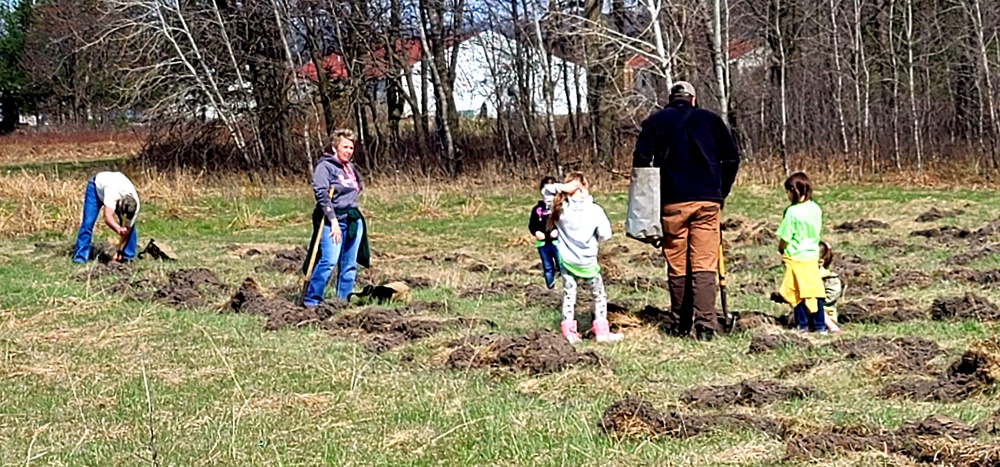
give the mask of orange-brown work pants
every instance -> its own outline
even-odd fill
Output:
[[[721,206],[719,202],[697,201],[693,202],[673,203],[663,205],[663,251],[668,267],[672,312],[678,319],[675,331],[679,335],[694,334],[712,334],[718,327],[715,304],[718,287],[717,279],[719,255]]]

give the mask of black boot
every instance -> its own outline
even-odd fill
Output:
[[[690,286],[691,278],[687,276],[675,276],[669,278],[669,284],[671,300],[671,313],[674,321],[670,333],[675,336],[684,337],[689,335],[691,331],[693,312],[692,302],[693,296],[692,291]]]
[[[696,337],[700,340],[710,340],[718,330],[718,322],[715,304],[718,291],[717,273],[713,271],[706,272],[696,272],[692,274],[693,314],[693,329]]]

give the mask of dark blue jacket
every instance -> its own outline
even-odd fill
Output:
[[[350,163],[346,164],[354,176],[357,183],[353,185],[343,163],[333,155],[325,153],[320,157],[314,170],[312,185],[318,209],[322,211],[329,222],[334,222],[340,217],[347,218],[343,210],[349,208],[358,208],[358,196],[363,188],[363,182],[356,166]],[[337,214],[336,210],[341,210],[341,216]],[[333,192],[331,197],[331,188]]]
[[[652,114],[643,122],[633,155],[633,167],[648,167],[652,164],[660,168],[662,204],[696,201],[710,201],[723,202],[728,195],[735,180],[740,160],[739,152],[728,125],[716,114],[707,110],[694,107],[686,100],[675,99],[663,109]],[[686,112],[691,112],[681,129],[677,128]]]

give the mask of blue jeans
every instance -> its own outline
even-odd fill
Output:
[[[560,267],[559,264],[558,253],[556,245],[551,243],[549,244],[544,244],[538,248],[541,259],[546,286],[551,290],[554,286],[554,282],[555,276]]]
[[[343,239],[340,244],[335,244],[330,236],[331,226],[324,221],[319,244],[319,258],[312,273],[303,302],[305,306],[316,306],[323,301],[324,290],[333,270],[334,266],[338,266],[337,297],[346,300],[348,295],[352,291],[357,273],[357,254],[360,245],[364,227],[362,221],[357,220],[357,232],[354,238],[348,240],[346,237],[348,229],[346,221],[340,221],[339,224]]]
[[[795,307],[795,311],[796,323],[799,330],[805,332],[809,330],[809,325],[810,315],[804,301]],[[817,298],[818,312],[811,315],[812,322],[814,330],[818,332],[822,332],[827,330],[825,323],[824,299]]]
[[[73,261],[77,263],[83,263],[89,260],[93,231],[102,205],[97,196],[94,179],[90,178],[84,195],[82,221],[78,233],[75,247]],[[130,261],[135,257],[137,245],[137,229],[134,225],[130,230],[130,235],[123,249],[123,259]]]

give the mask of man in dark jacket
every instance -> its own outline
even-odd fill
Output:
[[[633,156],[633,167],[660,167],[663,234],[663,249],[668,268],[672,313],[680,319],[676,332],[682,335],[690,334],[700,339],[711,339],[718,327],[715,305],[718,290],[717,271],[719,258],[721,209],[735,179],[739,164],[739,153],[729,127],[719,116],[708,110],[697,108],[694,88],[689,82],[680,81],[671,86],[670,102],[665,108],[650,115],[643,123]]]

